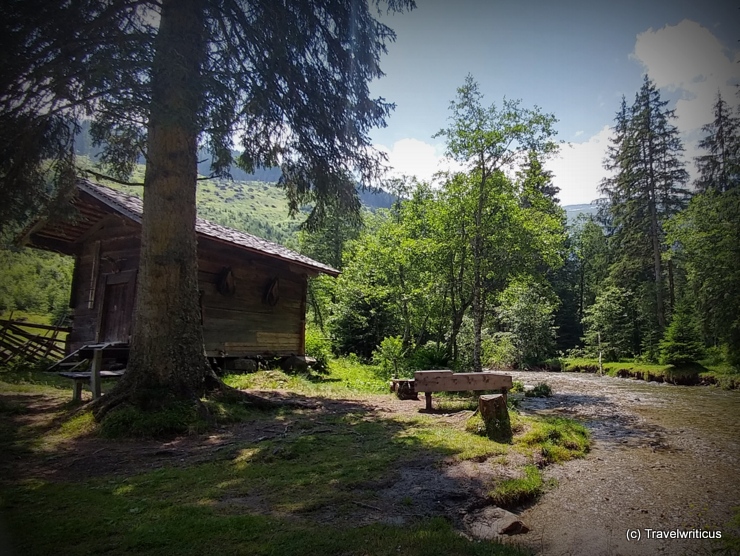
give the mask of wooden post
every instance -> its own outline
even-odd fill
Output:
[[[82,381],[80,380],[74,380],[73,395],[73,402],[77,402],[81,401],[82,397]]]
[[[425,392],[426,408],[426,410],[432,411],[432,393],[430,392]]]
[[[103,349],[95,349],[93,353],[92,363],[91,367],[90,386],[93,395],[93,399],[97,399],[101,396],[100,373],[102,362]]]
[[[511,440],[512,434],[505,394],[492,394],[479,397],[479,410],[482,418],[485,424],[487,436],[493,440],[501,442],[507,442]]]

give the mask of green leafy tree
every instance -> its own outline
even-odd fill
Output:
[[[385,337],[373,354],[372,359],[374,364],[379,366],[383,374],[383,378],[399,377],[406,350],[404,347],[402,338],[398,336],[393,337]]]
[[[584,320],[586,309],[593,304],[609,273],[610,259],[609,246],[603,228],[597,224],[592,216],[579,215],[569,230],[569,235],[571,250],[570,256],[573,267],[573,283],[575,291],[577,317],[579,324]]]
[[[554,316],[559,302],[547,284],[539,284],[529,279],[516,279],[500,294],[500,304],[497,310],[498,315],[506,330],[511,333],[511,340],[515,349],[516,357],[516,363],[521,367],[527,364],[541,363],[553,354],[555,335]]]
[[[340,206],[332,206],[319,222],[311,228],[304,228],[299,232],[298,243],[298,248],[300,252],[314,259],[329,265],[339,270],[343,270],[345,249],[348,242],[358,238],[362,227],[362,214],[355,214],[341,210]],[[335,288],[334,279],[324,275],[309,279],[307,294],[307,300],[314,320],[320,329],[324,330]]]
[[[542,113],[538,108],[530,109],[522,108],[519,101],[504,100],[500,109],[494,104],[486,108],[482,104],[483,96],[472,76],[468,75],[464,83],[457,91],[457,98],[450,103],[450,125],[436,134],[447,139],[447,156],[467,166],[467,178],[471,185],[472,201],[471,212],[472,220],[470,228],[472,264],[472,306],[474,326],[473,370],[481,371],[481,335],[486,303],[485,282],[490,279],[491,260],[486,256],[490,253],[486,239],[500,236],[489,226],[494,222],[507,216],[497,214],[497,205],[493,198],[498,199],[508,180],[503,176],[503,170],[522,158],[527,153],[534,152],[544,156],[556,152],[557,146],[553,139],[555,118],[551,115]]]
[[[5,190],[23,196],[50,183],[64,190],[71,187],[75,179],[72,138],[82,116],[93,116],[93,138],[103,144],[102,160],[115,175],[126,176],[142,152],[147,160],[141,254],[129,369],[114,393],[103,398],[97,417],[124,401],[163,403],[172,396],[197,401],[204,391],[219,385],[204,356],[198,304],[195,216],[198,147],[203,145],[213,156],[212,173],[225,176],[234,160],[232,145],[235,134],[243,151],[236,161],[244,170],[281,163],[282,179],[293,211],[310,200],[315,208],[308,220],[314,222],[329,201],[356,211],[360,206],[349,174],[354,171],[367,181],[377,175],[383,159],[370,149],[369,128],[382,124],[393,106],[368,94],[368,82],[383,75],[378,62],[394,32],[373,18],[369,2],[301,1],[283,3],[241,0],[81,1],[11,0],[2,4],[0,20],[3,51],[0,93],[0,179]],[[374,4],[396,11],[414,7],[413,0],[391,0]]]

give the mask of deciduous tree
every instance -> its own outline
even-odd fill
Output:
[[[474,370],[481,371],[481,335],[485,305],[484,283],[487,278],[488,263],[486,241],[491,238],[492,229],[486,225],[496,221],[497,204],[493,199],[505,188],[508,181],[503,174],[504,169],[511,169],[515,162],[521,163],[526,153],[535,152],[544,157],[558,149],[553,139],[555,118],[551,115],[542,113],[537,107],[530,109],[522,108],[519,101],[504,100],[500,109],[494,104],[489,107],[482,106],[483,96],[472,76],[468,75],[464,83],[457,91],[457,98],[450,103],[450,125],[436,134],[445,138],[447,142],[447,155],[466,166],[468,180],[473,184],[474,201],[471,207],[472,222],[470,228],[472,265],[472,305],[475,337],[473,359]]]

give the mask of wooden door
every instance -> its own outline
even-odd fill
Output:
[[[101,309],[100,326],[98,337],[98,342],[129,342],[133,317],[136,271],[128,271],[115,274],[110,274],[105,277],[104,298]]]

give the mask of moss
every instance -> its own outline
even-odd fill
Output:
[[[515,443],[522,448],[537,452],[546,463],[559,463],[576,458],[584,457],[590,446],[590,435],[585,426],[571,419],[549,417],[535,419],[531,418],[525,421],[528,428],[523,434],[515,439]]]
[[[202,432],[207,429],[208,423],[198,410],[195,404],[183,403],[174,403],[169,406],[148,411],[129,405],[124,405],[109,412],[101,422],[100,432],[102,436],[109,438],[157,438]]]
[[[544,489],[545,484],[542,478],[540,470],[535,465],[527,465],[524,469],[524,477],[504,480],[500,481],[488,494],[489,497],[494,504],[501,507],[511,507],[535,500],[540,496]]]

